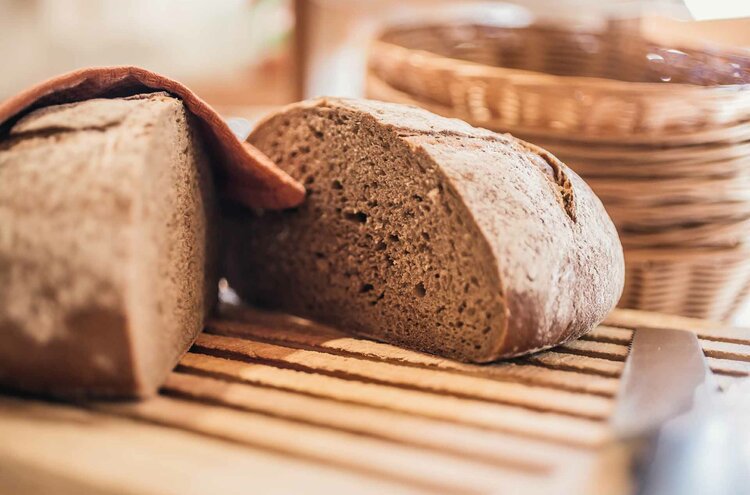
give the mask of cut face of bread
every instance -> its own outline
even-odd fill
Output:
[[[226,223],[229,248],[227,271],[230,284],[249,302],[290,311],[385,341],[464,360],[482,362],[544,348],[578,336],[598,323],[616,303],[622,288],[624,268],[621,249],[615,230],[597,198],[579,178],[547,153],[509,137],[491,133],[411,107],[365,101],[327,99],[292,106],[262,122],[250,137],[252,143],[308,188],[308,199],[300,208],[283,212],[229,212]]]
[[[1,385],[64,396],[77,395],[119,397],[143,396],[153,393],[201,329],[204,317],[213,305],[217,290],[216,207],[211,172],[203,144],[181,102],[162,92],[119,99],[99,99],[39,109],[20,120],[0,143],[0,377]]]

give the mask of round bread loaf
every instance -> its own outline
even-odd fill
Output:
[[[226,270],[230,285],[246,300],[330,323],[340,328],[385,341],[462,360],[482,362],[533,352],[578,337],[598,324],[617,303],[623,287],[624,269],[622,249],[614,227],[603,206],[583,180],[547,152],[510,136],[474,128],[462,121],[443,118],[414,107],[361,100],[321,99],[293,105],[261,122],[248,140],[308,189],[307,201],[296,209],[280,212],[229,210],[225,224],[229,247]]]

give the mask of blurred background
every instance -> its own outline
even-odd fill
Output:
[[[0,0],[0,42],[3,72],[0,82],[0,100],[48,77],[80,67],[130,64],[144,67],[181,81],[227,116],[257,117],[274,106],[318,95],[366,96],[421,105],[431,110],[501,132],[509,132],[550,149],[584,177],[602,199],[617,226],[625,247],[628,272],[623,306],[750,325],[750,119],[750,2],[738,0],[520,0],[512,2],[413,0]]]
[[[130,64],[142,66],[185,82],[212,103],[220,105],[270,105],[293,101],[301,97],[328,94],[362,96],[368,41],[382,26],[403,22],[447,22],[470,19],[509,26],[549,21],[594,25],[611,16],[636,16],[643,12],[663,12],[679,17],[705,19],[750,16],[750,3],[736,0],[657,0],[638,2],[619,0],[521,0],[510,3],[437,0],[133,0],[0,0],[0,41],[4,69],[0,84],[0,98],[5,98],[31,83],[82,66]]]

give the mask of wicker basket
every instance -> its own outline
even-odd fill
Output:
[[[439,114],[461,118],[475,125],[515,135],[549,149],[585,178],[602,200],[618,228],[626,252],[627,280],[621,306],[708,318],[729,318],[749,293],[750,265],[745,249],[750,231],[750,55],[656,47],[614,23],[606,32],[596,33],[546,26],[515,29],[470,25],[391,29],[373,44],[368,70],[367,91],[371,98],[419,105]]]
[[[626,283],[619,306],[702,318],[718,321],[730,319],[750,293],[750,250],[742,248],[725,249],[715,249],[676,251],[650,250],[626,251]]]
[[[665,63],[682,51],[655,47],[612,28],[606,34],[580,32],[541,26],[516,29],[468,25],[395,29],[386,33],[372,47],[369,64],[369,72],[394,89],[410,95],[416,102],[443,109],[445,114],[459,117],[476,125],[497,129],[511,129],[519,135],[609,142],[686,144],[728,140],[736,142],[750,139],[747,117],[750,113],[750,91],[741,90],[742,84],[750,83],[750,58],[733,55],[727,57],[690,50],[682,63]],[[669,77],[671,84],[664,84],[660,79]],[[631,41],[623,45],[623,37]]]

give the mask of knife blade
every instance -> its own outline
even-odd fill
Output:
[[[636,436],[654,429],[667,420],[692,408],[697,399],[705,399],[716,386],[711,372],[706,363],[701,346],[695,334],[681,330],[651,328],[635,330],[631,348],[622,374],[615,412],[610,422],[618,436],[625,438]]]
[[[622,376],[615,411],[609,423],[622,442],[629,444],[636,491],[639,495],[674,495],[747,494],[750,487],[741,452],[741,446],[736,442],[719,395],[717,385],[696,335],[691,332],[671,329],[641,328],[636,330]]]

